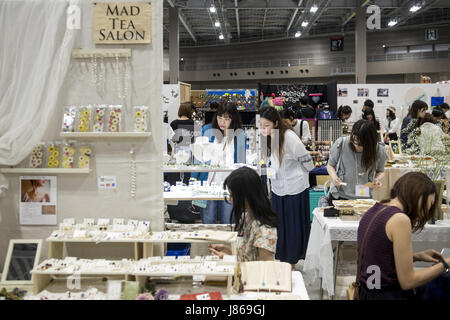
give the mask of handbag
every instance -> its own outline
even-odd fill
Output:
[[[368,232],[369,231],[372,224],[378,215],[386,209],[387,209],[387,205],[386,207],[377,212],[374,216],[370,221],[362,240],[361,246],[358,258],[357,269],[357,273],[355,282],[351,283],[348,289],[347,290],[348,300],[359,300],[359,295],[360,279],[361,275],[360,270],[361,272],[362,257],[365,243]]]

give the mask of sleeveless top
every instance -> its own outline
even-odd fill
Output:
[[[396,272],[393,247],[393,243],[389,239],[386,234],[386,223],[396,213],[402,212],[399,208],[387,205],[387,208],[376,217],[369,230],[367,236],[361,264],[361,282],[366,284],[367,279],[375,273],[371,269],[368,275],[367,270],[368,266],[378,266],[380,269],[381,283],[381,289],[397,289],[400,287]],[[358,257],[360,252],[362,240],[372,218],[381,210],[386,207],[384,204],[377,203],[363,215],[358,228],[357,240],[358,244]]]

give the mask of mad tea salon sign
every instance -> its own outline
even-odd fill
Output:
[[[147,2],[98,2],[94,4],[94,43],[99,44],[143,44],[151,43],[151,3]]]

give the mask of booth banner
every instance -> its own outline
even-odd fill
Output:
[[[93,35],[94,43],[99,44],[146,44],[151,43],[151,3],[147,2],[98,2],[94,4],[94,22]]]
[[[56,176],[20,176],[20,225],[57,225],[57,183]]]
[[[209,108],[212,102],[221,103],[231,102],[236,104],[238,110],[256,111],[257,107],[257,90],[253,89],[239,89],[217,90],[213,90],[207,89],[205,96],[205,107]]]

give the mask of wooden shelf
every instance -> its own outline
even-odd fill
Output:
[[[150,132],[117,132],[119,133],[113,132],[61,132],[60,134],[61,138],[84,139],[100,139],[105,138],[109,139],[136,138],[148,138],[153,134]]]
[[[88,168],[81,168],[83,169],[77,168],[72,169],[58,168],[0,168],[0,173],[9,173],[14,174],[12,173],[23,174],[35,174],[42,175],[51,174],[49,175],[58,174],[88,174],[92,171]]]

